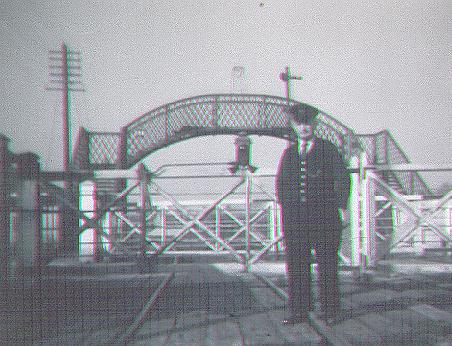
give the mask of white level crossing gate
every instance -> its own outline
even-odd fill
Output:
[[[97,189],[95,182],[84,182],[81,186],[82,206],[86,218],[82,223],[81,250],[83,255],[134,255],[149,256],[167,253],[198,252],[209,252],[215,254],[228,254],[247,269],[266,254],[278,255],[283,253],[283,234],[279,207],[274,192],[268,190],[268,183],[273,184],[274,175],[254,174],[245,168],[232,175],[190,176],[192,188],[202,187],[209,179],[218,182],[220,178],[230,183],[214,196],[182,196],[179,192],[169,190],[183,180],[185,176],[163,176],[149,172],[142,163],[136,171],[105,171],[97,173],[100,186],[110,179],[127,179],[126,187],[115,194]],[[422,251],[427,248],[450,247],[451,237],[451,192],[437,200],[423,200],[421,196],[409,196],[401,194],[379,177],[378,167],[365,164],[367,160],[363,157],[351,160],[352,189],[349,207],[350,221],[344,229],[340,257],[343,264],[362,268],[375,265],[377,260],[385,257],[393,251]],[[267,179],[267,190],[263,183]]]
[[[203,185],[206,180],[225,181],[223,191],[211,193],[209,197],[182,196],[174,191],[169,191],[167,186],[177,185],[177,181],[188,177],[159,176],[148,171],[142,163],[136,172],[116,172],[116,179],[127,179],[127,188],[115,194],[105,191],[101,194],[94,181],[84,182],[81,186],[82,208],[88,211],[87,215],[91,222],[82,221],[81,247],[83,255],[138,255],[147,256],[186,251],[221,253],[227,253],[248,268],[265,254],[269,252],[276,254],[282,251],[282,235],[279,208],[273,192],[269,192],[260,184],[259,180],[273,180],[274,176],[254,174],[245,168],[232,175],[190,176],[191,190]],[[91,228],[92,221],[97,222],[97,227]],[[106,177],[108,171],[101,174]]]

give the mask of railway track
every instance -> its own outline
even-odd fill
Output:
[[[130,324],[126,326],[121,328],[110,338],[103,344],[107,346],[114,345],[123,345],[127,344],[127,341],[131,338],[138,328],[142,327],[141,326],[151,313],[153,308],[157,302],[158,298],[162,295],[164,291],[168,286],[171,281],[174,277],[174,272],[171,272],[166,276],[162,282],[157,288],[150,296],[143,306],[141,310],[137,313]]]

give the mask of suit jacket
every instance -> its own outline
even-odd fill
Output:
[[[340,229],[340,222],[338,208],[346,208],[350,191],[350,176],[340,154],[337,149],[332,143],[315,137],[313,149],[306,156],[306,176],[304,189],[306,200],[302,202],[300,190],[301,162],[297,142],[286,149],[280,161],[277,179],[277,197],[282,207],[284,229],[286,233],[302,227],[315,228],[335,227]]]

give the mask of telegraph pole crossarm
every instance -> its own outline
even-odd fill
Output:
[[[71,163],[70,153],[71,147],[70,110],[70,91],[84,91],[81,80],[81,54],[77,51],[70,50],[65,43],[62,43],[60,51],[52,50],[49,51],[49,81],[52,86],[46,88],[46,90],[63,92],[63,148],[63,163],[65,172],[69,172]]]

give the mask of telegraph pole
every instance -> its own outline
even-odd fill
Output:
[[[285,69],[285,72],[282,72],[280,75],[280,79],[285,82],[286,86],[286,96],[287,104],[289,105],[290,100],[291,96],[291,80],[301,80],[304,78],[300,76],[295,76],[291,74],[290,68],[288,65]]]
[[[74,195],[73,192],[74,188],[72,180],[70,176],[71,168],[71,140],[72,136],[71,127],[71,91],[84,91],[81,80],[81,54],[77,51],[70,50],[63,41],[60,50],[49,50],[49,81],[51,85],[45,89],[52,91],[61,91],[63,98],[63,110],[62,114],[63,126],[63,167],[65,175],[64,181],[65,199],[69,201],[73,200]],[[78,219],[71,210],[62,204],[60,218],[60,231],[62,252],[66,255],[73,253],[77,244],[78,234],[77,230],[78,226]],[[79,196],[76,192],[75,197]]]
[[[52,86],[45,89],[55,91],[62,91],[63,97],[63,166],[66,173],[70,171],[71,161],[71,121],[70,123],[71,100],[70,91],[84,91],[82,87],[81,76],[81,57],[80,52],[71,50],[68,49],[67,45],[63,42],[61,45],[61,50],[57,51],[53,50],[49,51],[49,71],[50,82]]]

